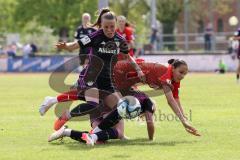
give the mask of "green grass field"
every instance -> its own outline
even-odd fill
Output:
[[[56,118],[52,109],[44,117],[40,117],[38,111],[39,105],[46,95],[57,95],[48,85],[49,74],[0,74],[0,146],[0,160],[8,160],[12,159],[17,160],[35,160],[44,159],[71,160],[104,159],[151,160],[201,160],[205,159],[214,160],[236,160],[240,159],[240,126],[240,85],[235,84],[235,74],[220,75],[214,74],[189,74],[182,83],[180,94],[182,104],[187,114],[191,111],[191,119],[192,123],[199,131],[203,135],[200,137],[195,137],[187,133],[179,122],[171,119],[167,120],[160,117],[159,112],[169,115],[173,113],[168,106],[163,95],[153,98],[157,103],[158,110],[156,114],[156,124],[155,140],[150,143],[147,139],[146,124],[135,121],[125,123],[126,133],[132,140],[124,141],[115,140],[103,145],[97,145],[93,147],[88,147],[69,138],[65,138],[62,142],[58,141],[51,143],[47,143],[47,138],[53,131],[53,123]],[[89,121],[83,122],[69,122],[68,127],[81,130],[90,130]],[[66,81],[72,83],[76,77],[75,74]]]

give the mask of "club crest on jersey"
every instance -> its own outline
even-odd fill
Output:
[[[87,84],[89,87],[93,85],[95,83],[92,81],[88,81]]]
[[[100,43],[103,45],[105,45],[107,43],[103,41],[103,42]]]
[[[91,42],[90,38],[87,36],[84,37],[79,40],[84,44],[82,45],[85,45]]]
[[[115,42],[118,48],[120,46],[120,42]]]

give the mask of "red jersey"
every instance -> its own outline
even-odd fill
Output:
[[[125,27],[125,28],[122,33],[119,29],[116,30],[119,34],[125,38],[128,43],[130,43],[130,41],[134,40],[133,31],[131,27]],[[133,50],[131,47],[129,50],[129,53],[132,57],[134,55]]]
[[[174,82],[173,80],[172,67],[170,64],[169,66],[165,66],[161,64],[155,63],[150,63],[144,62],[138,64],[141,69],[144,73],[146,77],[146,83],[152,88],[158,87],[161,89],[163,84],[169,85],[171,89],[173,94],[174,98],[179,98],[178,94],[178,90],[180,87],[180,82]],[[126,61],[118,61],[114,68],[114,80],[115,84],[118,89],[124,89],[129,88],[137,83],[141,82],[137,75],[137,73],[130,63]]]

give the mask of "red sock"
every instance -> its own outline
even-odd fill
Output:
[[[71,91],[63,93],[57,96],[57,98],[58,102],[62,102],[71,101],[78,100],[78,91],[76,90],[71,90]]]

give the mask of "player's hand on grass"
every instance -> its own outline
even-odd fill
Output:
[[[201,136],[195,128],[187,121],[185,121],[184,123],[183,121],[183,126],[184,126],[186,131],[191,134],[197,136]]]

